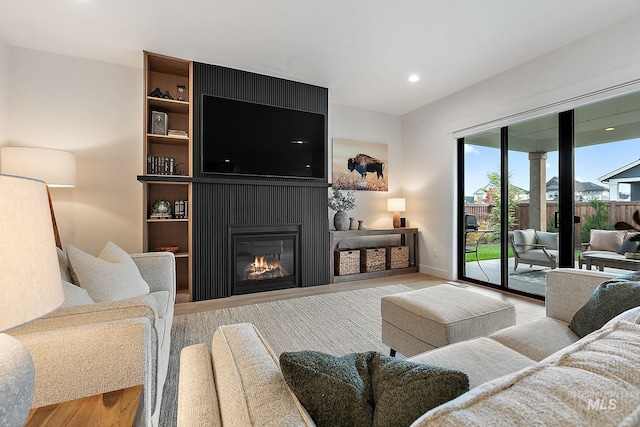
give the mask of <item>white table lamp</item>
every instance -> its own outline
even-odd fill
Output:
[[[404,212],[406,210],[405,205],[405,198],[389,198],[388,201],[388,212],[394,212],[393,217],[393,228],[400,228],[400,212]]]
[[[58,247],[62,248],[59,235],[53,207],[48,189],[50,187],[76,187],[76,165],[75,154],[70,152],[51,149],[28,147],[1,147],[0,152],[0,173],[37,179],[46,182],[49,200],[51,220],[53,225],[55,240]]]
[[[48,313],[62,304],[64,297],[53,232],[45,182],[0,174],[0,332],[16,327]],[[34,388],[34,365],[28,350],[16,339],[6,334],[0,334],[0,409],[0,425],[24,425],[31,406]]]

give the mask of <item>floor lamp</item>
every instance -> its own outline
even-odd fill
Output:
[[[53,226],[56,246],[62,248],[49,188],[54,187],[75,187],[76,177],[76,165],[74,153],[58,150],[28,147],[1,147],[0,152],[0,172],[5,174],[33,178],[43,181],[47,184],[47,191],[49,202],[51,219]]]
[[[53,233],[50,220],[45,182],[0,174],[0,332],[6,331],[48,313],[62,304],[64,297]],[[32,403],[34,388],[35,368],[29,352],[20,341],[4,333],[0,333],[0,425],[5,426],[24,425]]]

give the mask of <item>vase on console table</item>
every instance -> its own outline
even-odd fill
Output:
[[[348,229],[350,224],[349,218],[347,212],[345,211],[337,211],[334,217],[334,226],[336,230],[343,231]]]

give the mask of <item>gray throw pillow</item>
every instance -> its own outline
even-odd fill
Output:
[[[63,303],[62,303],[61,307],[68,307],[82,305],[92,304],[95,302],[91,298],[86,290],[79,287],[67,281],[62,280],[63,288],[65,298]]]
[[[625,239],[620,247],[617,252],[618,254],[623,255],[627,252],[636,253],[640,250],[640,240],[637,241],[631,240],[637,238],[638,233],[633,233],[628,235],[630,236]]]
[[[281,368],[286,382],[318,426],[408,426],[425,412],[460,395],[469,389],[468,377],[464,373],[382,355],[376,352],[356,353],[338,357],[314,351],[281,353],[280,360]]]
[[[640,281],[640,272],[635,272],[608,280],[600,284],[595,290],[589,300],[573,317],[569,327],[578,337],[583,337],[605,325],[609,321],[616,316],[634,307],[640,306]]]

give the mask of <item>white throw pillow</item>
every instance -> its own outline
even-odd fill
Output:
[[[61,307],[68,307],[82,305],[91,304],[95,303],[93,299],[89,295],[87,291],[67,281],[62,280],[64,295],[65,296],[64,301]]]
[[[150,290],[148,285],[141,276],[139,270],[130,255],[113,243],[109,241],[97,258],[84,252],[76,247],[69,245],[67,249],[67,254],[75,281],[81,288],[86,289],[90,297],[97,302],[119,300],[148,294]]]

